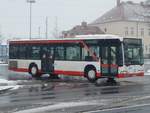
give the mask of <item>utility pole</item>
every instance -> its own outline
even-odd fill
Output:
[[[136,24],[136,36],[138,39],[139,36],[139,32],[138,34],[139,30],[139,21],[137,21]]]
[[[55,38],[58,38],[58,19],[56,15],[55,20],[55,25],[54,32]]]
[[[37,37],[41,38],[41,27],[39,26],[38,30],[38,34],[39,36]]]
[[[32,4],[35,3],[35,0],[27,0],[27,3],[30,3],[30,29],[29,36],[31,40],[32,37]]]
[[[46,17],[45,26],[46,24],[46,29],[45,36],[47,40],[48,38],[48,17]]]

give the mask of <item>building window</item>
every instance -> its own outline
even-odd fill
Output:
[[[144,36],[144,28],[141,28],[141,36]]]
[[[134,29],[135,28],[131,27],[131,36],[135,35],[134,34]]]
[[[127,36],[129,34],[128,29],[128,27],[125,27],[125,36]]]

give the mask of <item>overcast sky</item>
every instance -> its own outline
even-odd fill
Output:
[[[36,0],[36,4],[35,2],[32,7],[33,8],[32,13],[33,11],[32,18],[32,37],[38,37],[38,30],[40,26],[41,36],[44,37],[45,31],[45,23],[46,15],[48,18],[48,31],[49,31],[48,35],[50,36],[54,33],[56,24],[56,18],[57,16],[58,29],[59,31],[71,29],[73,26],[78,25],[83,21],[87,21],[89,23],[93,21],[99,17],[107,11],[113,8],[116,4],[116,0]],[[29,7],[29,3],[26,2],[26,0],[0,0],[0,31],[3,36],[8,37],[28,37],[29,35]],[[138,2],[142,0],[140,0],[131,0],[134,2]],[[126,0],[121,0],[124,1],[128,1]]]

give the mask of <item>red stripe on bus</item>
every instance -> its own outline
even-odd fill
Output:
[[[28,69],[22,68],[10,68],[8,69],[12,71],[23,72],[28,72]]]
[[[123,78],[136,76],[144,76],[144,72],[139,72],[141,73],[131,73],[123,74],[119,74],[118,73],[117,78]]]
[[[58,74],[70,75],[75,76],[84,76],[84,72],[74,71],[67,71],[59,70],[55,70],[55,72],[53,73]],[[117,78],[123,78],[137,76],[144,76],[144,72],[139,72],[141,73],[131,73],[119,74],[118,73]],[[10,68],[8,69],[14,71],[19,72],[28,72],[28,69],[22,68]],[[101,77],[103,75],[101,73],[97,73],[97,77]]]
[[[83,76],[84,76],[84,72],[74,71],[65,71],[59,70],[55,70],[54,74],[55,73],[56,74],[60,74],[73,75],[80,76],[78,75]],[[9,68],[9,70],[20,72],[28,72],[28,69],[22,68]],[[40,70],[40,72],[41,72],[41,71]]]
[[[114,64],[101,64],[102,67],[107,68],[111,67],[118,68],[118,65]]]
[[[55,70],[54,73],[57,74],[71,75],[74,76],[84,76],[84,72],[76,71],[67,71],[59,70]],[[9,68],[9,70],[20,72],[28,72],[28,69],[20,68]],[[97,77],[101,77],[101,73],[97,73]],[[41,71],[40,70],[40,72],[41,72]]]

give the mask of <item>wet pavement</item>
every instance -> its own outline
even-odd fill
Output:
[[[144,113],[149,109],[150,99],[150,76],[129,78],[117,80],[119,84],[115,86],[109,86],[103,85],[98,87],[94,84],[89,83],[87,80],[72,79],[72,76],[71,78],[55,80],[51,80],[44,78],[40,80],[35,80],[29,75],[25,73],[24,74],[20,73],[12,73],[7,70],[7,65],[1,65],[0,68],[0,113],[109,113],[134,113],[138,109],[138,113],[140,110]],[[145,107],[145,111],[142,111],[143,109]]]

